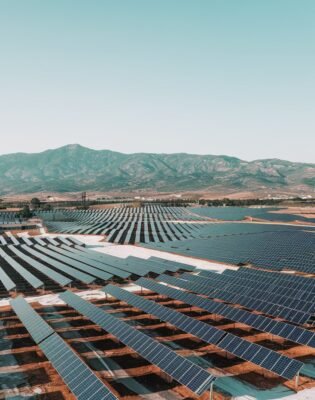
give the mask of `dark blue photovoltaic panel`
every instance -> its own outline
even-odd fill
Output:
[[[82,299],[71,292],[67,291],[58,296],[69,305],[111,334],[118,338],[122,343],[131,348],[147,360],[161,369],[177,381],[190,389],[190,390],[199,395],[209,388],[212,383],[215,379],[215,377],[194,363],[184,358],[160,343],[150,337],[111,315],[94,305]]]
[[[68,387],[78,400],[117,400],[117,398],[74,352],[64,341],[59,335],[55,333],[39,344],[39,346]]]
[[[62,286],[66,286],[72,282],[71,279],[68,278],[52,269],[32,258],[21,252],[17,246],[10,246],[9,244],[8,248],[19,257],[19,258],[27,263],[40,272],[44,274],[54,281],[61,285]],[[31,247],[26,245],[22,245],[21,247],[26,250],[33,247]]]
[[[266,300],[257,299],[254,297],[244,295],[240,292],[221,289],[218,284],[194,275],[187,276],[187,280],[177,278],[167,275],[160,275],[157,279],[162,282],[163,282],[188,290],[214,298],[221,299],[230,303],[239,304],[250,309],[261,311],[272,316],[279,317],[298,324],[304,324],[311,320],[312,316],[311,314],[291,309],[287,307],[275,304]]]
[[[28,331],[33,339],[39,346],[47,358],[51,363],[68,387],[78,400],[117,400],[117,398],[104,384],[88,367],[65,342],[40,316],[21,296],[10,301],[11,305],[13,309]]]
[[[221,335],[221,340],[214,344],[218,347],[231,353],[243,359],[251,362],[283,377],[287,379],[291,379],[299,372],[303,365],[303,363],[297,361],[261,346],[245,340],[229,333],[227,335],[224,331],[220,331],[225,335]],[[155,282],[151,285],[145,283],[152,281],[142,278],[136,282],[139,286],[147,287],[151,290],[153,290]],[[186,326],[190,327],[185,329],[185,323],[181,330],[190,332],[201,339],[207,341],[207,340],[200,336],[191,329],[191,324],[187,320]],[[140,298],[142,302],[141,306],[139,301],[137,306],[131,299],[131,294],[128,293],[123,300],[127,300],[128,297],[136,307],[143,309],[143,304],[146,300]],[[116,290],[110,290],[110,293],[119,298],[123,297],[121,294],[122,289],[117,288]],[[153,306],[151,309],[152,314],[158,317],[160,316],[154,312]],[[279,370],[278,365],[283,365],[283,369]],[[291,366],[290,370],[286,370],[289,365]],[[159,293],[158,289],[156,289],[158,294]],[[191,317],[189,319],[194,321]],[[167,321],[172,323],[169,319]],[[148,307],[145,311],[148,311]],[[262,356],[264,356],[262,361]]]
[[[26,301],[23,297],[20,296],[16,298],[9,301],[14,311],[29,332],[32,337],[37,344],[55,332],[54,329],[49,326],[37,313]]]
[[[0,266],[0,280],[4,286],[7,291],[10,291],[16,288],[16,285],[3,269]]]
[[[241,309],[219,302],[184,291],[160,284],[154,281],[146,279],[139,279],[137,284],[158,293],[183,302],[190,305],[198,307],[207,311],[210,313],[220,315],[233,321],[242,323],[261,331],[267,332],[300,344],[315,347],[315,333],[300,327],[292,325],[282,321],[278,321],[262,315],[254,314],[248,311]]]
[[[113,275],[113,276],[117,276],[123,279],[127,279],[131,274],[130,272],[124,271],[118,268],[110,266],[105,263],[100,261],[101,260],[96,260],[90,257],[86,254],[73,247],[70,247],[65,245],[61,245],[61,248],[66,250],[68,251],[68,255],[70,258],[70,251],[72,254],[72,256],[78,256],[83,263],[89,264],[95,267],[103,270]]]
[[[225,332],[201,321],[196,320],[181,313],[160,305],[152,301],[147,300],[141,297],[113,285],[108,285],[101,290],[140,309],[163,320],[172,324],[178,328],[195,336],[211,344],[217,344],[222,339],[225,334]]]
[[[44,286],[44,282],[43,282],[25,268],[21,265],[13,258],[2,249],[6,247],[4,245],[3,248],[0,248],[0,260],[2,256],[6,262],[20,275],[33,287],[37,289]]]
[[[64,271],[68,274],[85,283],[89,284],[95,281],[96,278],[84,272],[86,270],[82,265],[80,269],[77,266],[73,268],[73,266],[70,267],[71,264],[67,261],[66,257],[60,257],[46,247],[38,245],[34,245],[35,249],[43,253],[53,259],[57,259],[61,261],[62,265],[64,265]]]

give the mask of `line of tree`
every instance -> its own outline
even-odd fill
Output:
[[[243,206],[243,207],[250,206],[267,205],[271,206],[278,205],[282,202],[282,200],[274,199],[233,199],[225,198],[223,199],[205,200],[203,199],[199,201],[200,206],[201,205],[210,206]]]

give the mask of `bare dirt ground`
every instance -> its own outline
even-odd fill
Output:
[[[276,214],[285,212],[286,214],[295,215],[301,216],[307,218],[315,218],[315,207],[311,206],[313,207],[289,207],[285,209],[282,209],[278,211],[273,211],[273,213],[277,213]]]
[[[87,192],[87,196],[91,200],[103,199],[104,200],[115,198],[130,199],[137,197],[148,199],[161,199],[165,200],[170,199],[203,199],[207,200],[228,198],[233,199],[240,199],[265,198],[272,197],[287,198],[305,195],[313,195],[314,193],[294,189],[290,190],[264,189],[253,191],[225,190],[213,188],[193,191],[159,192],[149,189],[132,191],[128,192],[124,191],[113,191],[105,192],[91,191]],[[52,192],[48,192],[42,191],[42,192],[19,194],[12,194],[0,197],[5,201],[9,202],[20,201],[30,201],[33,197],[37,197],[42,201],[80,201],[82,192],[70,192],[66,193]]]

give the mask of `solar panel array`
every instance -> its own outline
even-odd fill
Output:
[[[10,291],[16,289],[16,285],[13,281],[2,268],[1,266],[0,269],[0,281],[3,285],[5,287],[6,291]]]
[[[315,303],[311,301],[307,301],[292,296],[288,289],[285,294],[280,294],[272,290],[268,284],[263,283],[236,276],[236,274],[231,275],[227,274],[218,274],[212,271],[212,275],[208,274],[205,277],[201,272],[201,276],[192,276],[188,274],[181,275],[182,279],[192,280],[200,283],[203,279],[204,282],[215,282],[221,289],[231,291],[237,293],[241,291],[243,295],[252,297],[263,300],[267,298],[269,302],[290,308],[291,309],[304,312],[313,315],[315,311]]]
[[[61,248],[66,250],[69,257],[73,257],[74,259],[79,260],[83,262],[105,271],[110,274],[115,275],[120,278],[125,279],[129,278],[132,272],[128,272],[121,269],[115,268],[109,265],[104,263],[105,257],[102,261],[102,257],[98,257],[95,251],[85,252],[76,248],[67,246],[62,244]]]
[[[251,362],[287,379],[291,379],[299,372],[303,365],[303,363],[277,353],[264,347],[241,338],[216,328],[176,311],[160,305],[117,287],[118,286],[109,285],[102,289],[107,293],[141,310],[171,324],[185,332],[189,333],[210,344],[212,344],[237,356]]]
[[[167,297],[178,300],[186,304],[200,308],[212,314],[223,316],[224,318],[250,326],[260,331],[269,333],[283,338],[299,344],[315,348],[315,333],[298,326],[292,325],[285,322],[276,320],[262,315],[252,313],[243,309],[238,308],[219,302],[185,291],[179,290],[146,278],[140,278],[136,283],[140,286]]]
[[[83,282],[90,283],[94,281],[98,278],[103,280],[107,280],[111,279],[113,275],[100,270],[92,266],[76,260],[71,257],[68,257],[66,251],[63,251],[49,244],[47,247],[42,247],[38,245],[35,245],[35,248],[41,251],[54,259],[58,260],[63,263],[71,266],[80,271],[80,275]]]
[[[132,257],[128,257],[123,259],[118,257],[113,256],[105,253],[101,253],[85,248],[84,248],[75,245],[75,249],[79,250],[86,257],[90,258],[94,260],[100,260],[108,265],[118,268],[128,272],[139,276],[143,276],[147,275],[151,273],[160,273],[161,269],[164,271],[171,271],[175,272],[180,270],[191,271],[195,270],[195,267],[185,264],[154,257],[151,257],[143,262],[143,259]],[[156,268],[158,263],[158,270]]]
[[[17,216],[16,212],[8,211],[0,211],[0,222],[1,226],[3,224],[22,223],[23,221],[23,219]]]
[[[117,398],[91,370],[87,366],[60,337],[59,335],[54,334],[39,344],[39,346],[63,380],[78,400],[116,400]]]
[[[10,266],[17,274],[21,276],[28,282],[30,286],[36,289],[44,286],[44,282],[36,277],[33,273],[29,272],[29,270],[25,268],[13,258],[4,251],[3,248],[0,248],[0,261],[2,265],[1,265],[3,269],[6,268],[6,265]]]
[[[235,224],[243,227],[229,227],[234,224],[223,224],[212,224],[214,228],[209,225],[203,228],[203,235],[207,238],[181,241],[170,243],[158,243],[147,245],[151,248],[175,253],[233,264],[239,265],[244,264],[251,264],[266,269],[277,271],[288,269],[308,273],[315,273],[315,256],[314,252],[315,244],[315,239],[314,228],[288,227],[274,226],[266,225],[256,231],[252,230],[260,224]],[[247,233],[250,226],[252,231]],[[214,229],[213,233],[210,232]]]
[[[84,244],[73,237],[70,237],[66,239],[64,237],[60,236],[53,237],[49,236],[45,237],[46,236],[37,237],[39,236],[26,236],[23,234],[14,235],[9,231],[5,231],[4,235],[0,235],[0,246],[15,245],[17,246],[25,244],[30,246],[35,244],[39,244],[45,246],[48,244],[53,244],[59,246],[66,243],[63,242],[66,240],[67,245],[73,246],[74,245],[79,245],[84,247]]]
[[[268,298],[263,300],[257,299],[253,296],[243,295],[240,290],[232,291],[221,289],[217,282],[212,283],[202,277],[198,277],[193,275],[184,277],[187,279],[181,279],[166,275],[160,275],[157,280],[197,293],[205,295],[209,297],[223,300],[235,304],[239,304],[251,310],[257,310],[269,315],[276,317],[279,317],[288,321],[298,324],[312,323],[312,314],[302,312],[284,306],[278,305],[268,301]]]
[[[126,323],[109,314],[92,304],[82,299],[76,295],[70,292],[65,292],[59,295],[66,303],[114,336],[127,346],[131,348],[144,358],[161,369],[174,379],[188,388],[195,393],[200,395],[209,388],[215,377],[194,363],[184,358],[160,343],[143,333],[137,330]]]
[[[41,349],[71,391],[78,400],[117,400],[117,398],[91,370],[87,366],[79,357],[65,342],[32,308],[22,297],[18,297],[10,302],[13,309],[28,331],[36,343]]]
[[[252,217],[258,219],[273,221],[286,222],[291,222],[298,221],[315,223],[315,218],[310,217],[310,218],[298,214],[287,214],[285,209],[278,208],[274,207],[253,208],[247,207],[236,207],[195,207],[189,208],[189,210],[201,216],[216,219],[230,221],[237,221],[245,219],[247,217]],[[300,214],[304,214],[306,213],[305,209],[301,208],[300,210]]]
[[[158,258],[145,260],[140,258],[134,257],[121,258],[113,256],[87,248],[80,242],[71,237],[26,237],[15,237],[17,244],[12,241],[13,237],[8,236],[8,240],[0,246],[0,298],[10,297],[10,291],[16,290],[27,295],[35,295],[38,289],[55,292],[62,291],[63,287],[71,285],[80,288],[93,284],[103,285],[107,281],[115,280],[120,281],[127,279],[135,279],[141,276],[157,275],[167,271],[174,272],[181,270],[191,271],[195,268],[184,264],[179,264]]]
[[[10,303],[13,309],[36,343],[38,344],[44,340],[51,335],[55,333],[54,329],[48,325],[26,301],[23,297],[20,296],[11,300]]]
[[[50,268],[43,264],[44,263],[39,262],[25,254],[21,251],[15,246],[10,245],[9,248],[15,255],[19,257],[27,263],[29,263],[33,268],[37,269],[46,275],[51,279],[56,282],[62,286],[67,286],[73,281],[53,269]],[[23,245],[22,244],[22,248],[29,248],[29,246]]]
[[[109,242],[118,243],[132,243],[164,242],[182,240],[194,237],[198,237],[201,226],[196,222],[205,220],[204,218],[192,213],[184,207],[164,207],[157,205],[150,205],[136,208],[128,207],[120,207],[102,210],[66,210],[55,212],[39,212],[38,214],[44,221],[49,230],[55,232],[73,234],[93,234],[106,235]]]
[[[315,279],[301,276],[283,273],[262,271],[246,268],[241,268],[238,270],[225,270],[223,274],[220,275],[221,280],[227,283],[239,284],[239,286],[243,288],[244,292],[252,293],[256,293],[257,297],[262,294],[278,304],[284,304],[289,306],[290,302],[292,308],[296,308],[303,311],[309,311],[314,314],[315,308],[314,304],[315,296]],[[216,278],[217,275],[207,271],[201,271],[199,275],[210,278]]]

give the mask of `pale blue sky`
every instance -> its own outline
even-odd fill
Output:
[[[0,154],[21,151],[34,152],[75,142],[96,149],[108,149],[126,152],[183,152],[233,155],[247,160],[276,157],[297,161],[315,162],[315,0],[309,0],[92,0],[0,0]]]

